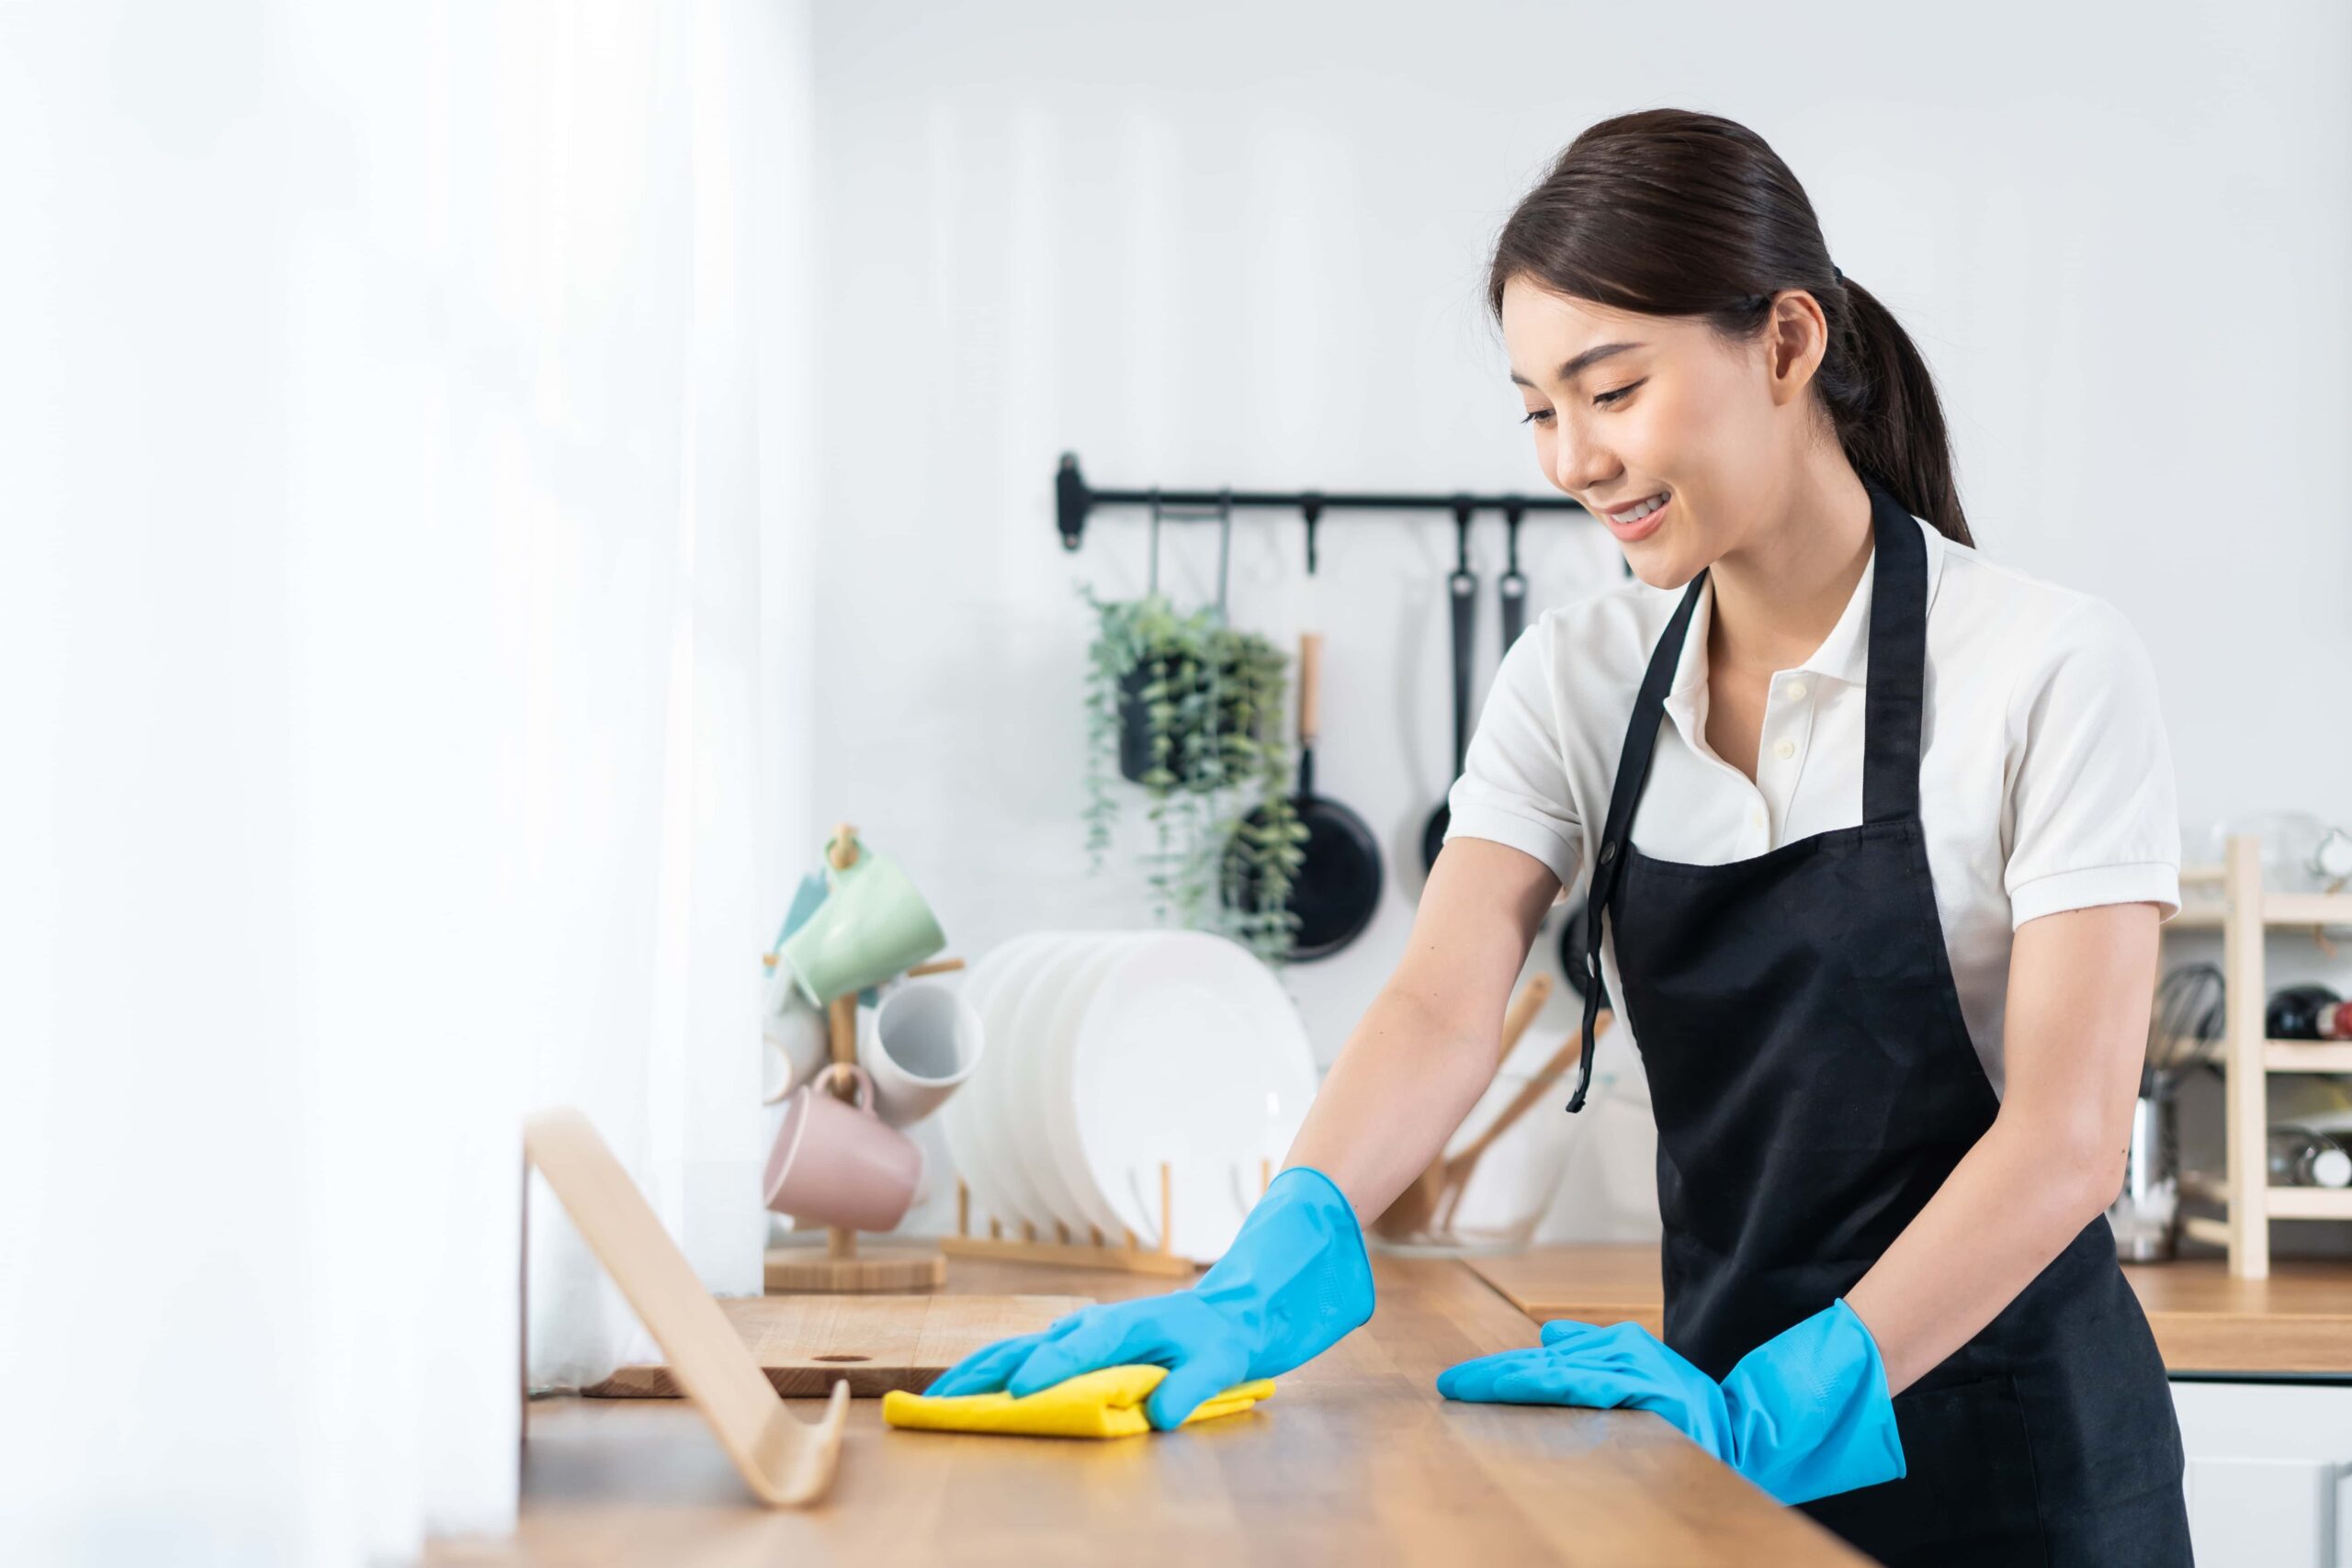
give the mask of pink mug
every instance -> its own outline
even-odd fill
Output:
[[[917,1144],[871,1113],[874,1082],[863,1066],[837,1064],[810,1077],[785,1100],[783,1117],[763,1171],[763,1201],[768,1210],[802,1221],[874,1232],[891,1230],[905,1217],[920,1183],[924,1156]],[[829,1086],[832,1073],[849,1071],[858,1088],[855,1107],[837,1099]]]

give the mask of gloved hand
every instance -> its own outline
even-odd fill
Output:
[[[1058,1319],[1044,1331],[994,1342],[951,1366],[924,1391],[925,1396],[951,1396],[1000,1390],[1022,1398],[1083,1372],[1126,1363],[1156,1364],[1170,1369],[1146,1403],[1146,1418],[1160,1431],[1177,1427],[1203,1401],[1235,1384],[1288,1372],[1369,1319],[1375,1299],[1362,1229],[1350,1202],[1327,1175],[1312,1168],[1293,1167],[1281,1171],[1248,1215],[1227,1251],[1190,1288],[1158,1296],[1091,1305]]]
[[[1436,1380],[1440,1393],[1457,1400],[1653,1409],[1785,1505],[1901,1478],[1906,1471],[1880,1353],[1866,1325],[1841,1297],[1826,1308],[1750,1350],[1719,1384],[1643,1328],[1628,1321],[1606,1327],[1565,1319],[1544,1324],[1539,1347],[1491,1354],[1448,1367]]]

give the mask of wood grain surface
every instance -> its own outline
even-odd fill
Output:
[[[2182,1374],[2352,1373],[2352,1261],[2325,1259],[2276,1260],[2267,1280],[2233,1280],[2220,1258],[2123,1266],[2140,1299],[2169,1371]],[[1662,1300],[1657,1247],[1653,1244],[1548,1246],[1511,1257],[1473,1259],[1470,1266],[1533,1321],[1568,1318],[1605,1323],[1629,1319],[1662,1333]]]
[[[518,1530],[510,1540],[435,1542],[431,1563],[559,1563],[588,1568],[915,1563],[1052,1565],[1307,1564],[1544,1563],[1702,1568],[1715,1564],[1856,1565],[1866,1562],[1798,1512],[1782,1508],[1653,1414],[1443,1401],[1433,1379],[1457,1359],[1535,1342],[1530,1320],[1457,1261],[1374,1257],[1379,1307],[1370,1324],[1278,1382],[1276,1394],[1250,1412],[1180,1431],[1104,1441],[900,1430],[882,1427],[876,1401],[854,1401],[834,1487],[820,1505],[792,1513],[758,1509],[693,1413],[677,1401],[546,1399],[532,1404]],[[1110,1300],[1165,1290],[1168,1280],[956,1258],[948,1291],[988,1294],[1071,1293]]]

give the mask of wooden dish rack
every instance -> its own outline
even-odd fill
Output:
[[[1081,1241],[1066,1223],[1056,1222],[1053,1238],[1042,1237],[1032,1222],[1021,1222],[1018,1235],[1007,1235],[1001,1221],[989,1216],[987,1235],[971,1235],[970,1190],[960,1178],[957,1184],[956,1233],[940,1240],[943,1251],[955,1256],[1179,1277],[1189,1276],[1201,1265],[1171,1251],[1172,1165],[1164,1161],[1159,1163],[1159,1242],[1146,1248],[1132,1230],[1122,1229],[1118,1240],[1108,1239],[1100,1228],[1090,1226]],[[1260,1158],[1261,1196],[1271,1184],[1272,1160]]]
[[[2352,926],[2352,892],[2265,892],[2258,836],[2232,835],[2222,864],[2182,867],[2183,906],[2168,927],[2222,932],[2224,988],[2225,1174],[2222,1182],[2183,1183],[2183,1194],[2222,1204],[2227,1217],[2184,1216],[2183,1235],[2226,1249],[2230,1276],[2261,1280],[2270,1273],[2269,1221],[2276,1219],[2352,1220],[2352,1190],[2272,1184],[2268,1179],[2267,1083],[2271,1074],[2352,1074],[2352,1043],[2267,1038],[2266,936],[2273,929],[2312,928],[2324,947],[2326,925]],[[2218,890],[2192,900],[2190,887]]]

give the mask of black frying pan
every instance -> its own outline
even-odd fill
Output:
[[[1363,818],[1346,805],[1314,793],[1313,759],[1318,727],[1320,633],[1302,632],[1298,668],[1299,771],[1293,804],[1298,822],[1306,829],[1303,859],[1293,878],[1286,908],[1298,920],[1290,957],[1296,962],[1319,959],[1345,948],[1367,928],[1377,909],[1385,878],[1377,841]],[[1219,878],[1232,908],[1254,908],[1257,878],[1244,863],[1232,876]],[[1314,571],[1316,518],[1310,511],[1306,525],[1310,580]],[[1244,822],[1262,830],[1266,822],[1263,806],[1250,811]]]
[[[1457,565],[1448,579],[1452,629],[1452,664],[1454,739],[1453,767],[1447,778],[1446,794],[1425,824],[1422,846],[1426,869],[1432,869],[1442,847],[1450,818],[1450,789],[1464,771],[1471,723],[1471,674],[1477,579],[1470,569],[1468,552],[1471,512],[1457,505]]]

